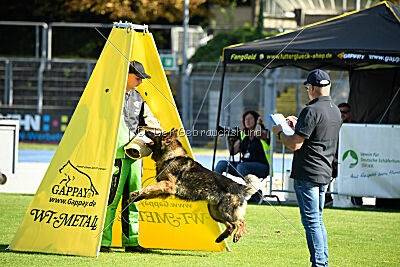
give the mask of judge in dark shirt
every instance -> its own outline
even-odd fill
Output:
[[[286,146],[294,151],[291,176],[294,180],[294,186],[301,216],[302,223],[305,229],[306,237],[312,266],[328,266],[329,250],[328,251],[327,233],[322,218],[325,194],[327,186],[330,181],[332,172],[332,163],[336,150],[339,132],[341,125],[341,117],[339,109],[332,101],[330,95],[330,90],[331,82],[328,74],[321,70],[317,69],[310,72],[307,79],[304,83],[311,101],[301,112],[298,119],[293,116],[287,118],[288,123],[293,129],[295,133],[289,136],[282,132],[282,126],[278,125],[271,128],[274,133]]]

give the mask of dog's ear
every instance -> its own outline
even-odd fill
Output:
[[[152,143],[147,143],[150,145],[154,145],[154,143],[157,143],[160,138],[161,140],[163,135],[162,131],[161,131],[157,129],[146,129],[145,132],[146,137],[147,137],[153,141]]]
[[[171,131],[164,133],[163,138],[163,143],[167,145],[171,143],[174,138],[174,129],[171,130]]]
[[[167,134],[166,132],[166,137],[169,138],[171,138],[176,139],[178,136],[178,130],[174,128],[172,128]]]
[[[163,131],[162,135],[163,139],[167,138],[169,136],[169,132]]]
[[[178,137],[178,130],[173,128],[170,133],[171,133],[171,138],[177,139]]]
[[[149,138],[154,141],[156,137],[155,133],[153,131],[149,130],[145,130],[145,135]]]

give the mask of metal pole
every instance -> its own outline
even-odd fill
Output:
[[[271,89],[272,85],[268,78],[269,77],[271,77],[271,70],[267,69],[266,69],[263,74],[264,80],[264,102],[265,116],[264,123],[267,128],[267,129],[271,129],[273,124],[269,118],[269,114],[273,113],[273,100],[271,96],[272,94]],[[269,132],[270,138],[270,170],[270,174],[269,172],[270,179],[273,176],[273,170],[274,172],[273,165],[274,159],[273,155],[273,151],[274,145],[273,147],[274,137],[272,131]],[[270,180],[270,188],[271,190],[272,181]],[[270,194],[271,196],[271,191]]]
[[[284,176],[285,174],[285,146],[282,141],[282,191],[284,188],[284,182],[285,178],[284,180],[285,176]]]
[[[47,42],[47,37],[48,25],[46,24],[44,24],[42,30],[42,40],[41,55],[42,59],[46,59]]]
[[[39,39],[39,27],[37,24],[35,27],[35,58],[38,59],[39,57],[39,44],[40,46],[39,42],[40,44]]]
[[[46,58],[46,66],[47,70],[50,70],[51,68],[51,54],[49,57],[49,45],[50,47],[50,54],[51,52],[51,37],[49,37],[49,26],[47,25],[42,29],[44,30],[43,33],[44,34],[43,39],[43,45],[44,47],[42,49],[42,56],[45,60]]]
[[[277,111],[276,107],[277,91],[276,86],[277,88],[277,77],[279,74],[279,68],[277,69],[275,69],[273,74],[272,75],[272,113],[274,113],[274,115]],[[271,136],[272,136],[270,145],[270,147],[272,155],[274,151],[276,146],[276,142],[275,138],[272,133]],[[274,171],[273,166],[272,168],[270,178],[270,195],[272,195],[272,187],[273,183]],[[273,165],[273,161],[271,165],[272,167]]]
[[[188,6],[189,4],[189,0],[184,0],[183,19],[183,27],[182,50],[182,56],[181,79],[181,92],[182,118],[184,125],[189,126],[187,123],[188,123],[188,104],[189,104],[187,100],[188,98],[188,93],[186,81],[187,75],[186,71],[187,65],[187,54],[186,56],[187,44],[186,40],[187,38],[187,30],[189,22],[189,10]]]
[[[378,123],[379,124],[380,124],[385,116],[389,110],[392,104],[400,90],[400,86],[392,99],[384,113]]]
[[[193,124],[193,107],[194,103],[193,102],[194,96],[193,87],[194,89],[193,82],[193,77],[191,78],[188,77],[188,81],[189,87],[188,89],[189,93],[189,118],[188,125],[190,125],[190,127],[194,127]],[[193,132],[189,137],[189,141],[192,142],[193,140]],[[192,128],[193,130],[195,129],[193,128]]]
[[[269,195],[272,195],[272,188],[273,182],[274,170],[273,163],[274,161],[273,156],[273,152],[275,147],[274,145],[275,141],[275,137],[271,130],[270,137],[270,180]]]
[[[47,40],[47,59],[50,60],[51,60],[52,56],[52,27],[51,22],[48,27]]]
[[[226,64],[225,62],[223,63],[222,74],[221,83],[219,99],[218,108],[217,118],[216,123],[216,129],[218,132],[218,128],[220,123],[220,117],[222,105],[223,95],[223,90],[225,75]],[[216,134],[214,141],[214,148],[212,166],[212,170],[214,170],[215,161],[216,155],[217,144],[218,138],[218,134]]]
[[[8,104],[8,100],[9,88],[8,86],[9,82],[9,78],[8,69],[9,61],[7,58],[5,61],[5,70],[4,87],[3,104],[6,105]]]
[[[276,103],[277,95],[277,77],[279,74],[279,68],[277,68],[274,73],[273,76],[272,80],[273,80],[272,86],[273,98],[273,103],[272,107],[273,113],[276,113],[277,111]]]
[[[13,72],[12,61],[9,61],[8,70],[8,75],[9,79],[8,84],[8,105],[13,105]]]
[[[88,61],[86,64],[86,84],[87,84],[90,78],[92,71],[91,65]]]
[[[356,10],[360,10],[360,0],[356,0]]]
[[[46,25],[43,25],[42,32],[42,45],[41,49],[42,51],[40,64],[38,72],[38,84],[37,107],[37,111],[40,115],[42,113],[43,101],[43,75],[46,63],[47,40],[48,37],[47,34],[48,27],[46,23]]]
[[[186,40],[187,38],[187,30],[189,23],[189,10],[188,6],[189,4],[189,0],[184,0],[183,20],[183,30],[182,49],[182,63],[183,67],[182,70],[186,70],[187,60],[186,56],[187,44]]]
[[[297,117],[300,112],[301,106],[301,97],[300,86],[298,82],[296,85],[296,115]],[[300,78],[301,71],[299,68],[297,71],[298,73],[298,77]]]
[[[40,115],[42,113],[43,101],[43,75],[45,67],[45,60],[46,59],[42,58],[40,64],[38,72],[38,87],[37,94],[38,92],[37,105],[37,111]]]

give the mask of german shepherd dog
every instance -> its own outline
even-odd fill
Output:
[[[222,175],[204,168],[202,165],[190,158],[178,139],[177,130],[171,130],[170,132],[158,135],[151,131],[144,133],[153,141],[146,144],[153,150],[152,158],[156,163],[157,183],[146,187],[141,190],[130,193],[131,202],[135,202],[143,199],[149,199],[169,196],[174,195],[179,198],[184,200],[191,201],[204,200],[208,202],[208,207],[211,217],[216,221],[226,225],[226,230],[214,241],[219,243],[232,234],[236,228],[237,230],[233,238],[233,242],[237,242],[245,233],[245,224],[244,217],[248,199],[258,190],[261,185],[261,179],[253,175],[246,176],[245,179],[248,185],[242,185]]]

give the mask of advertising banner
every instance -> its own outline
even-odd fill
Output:
[[[49,143],[59,143],[61,140],[69,122],[72,116],[72,111],[60,110],[55,111],[49,110],[43,110],[43,114],[21,112],[17,114],[18,113],[4,113],[0,114],[0,117],[18,119],[20,124],[19,135],[19,140],[22,142]]]
[[[10,246],[10,250],[89,256],[93,257],[97,255],[100,243],[111,178],[120,120],[129,64],[109,42],[107,42],[69,124],[45,175]],[[125,29],[112,29],[109,39],[127,58],[130,54],[132,39],[132,31],[128,35]]]
[[[339,141],[338,168],[338,193],[344,195],[387,198],[400,198],[400,125],[355,124],[343,124],[340,133]]]

